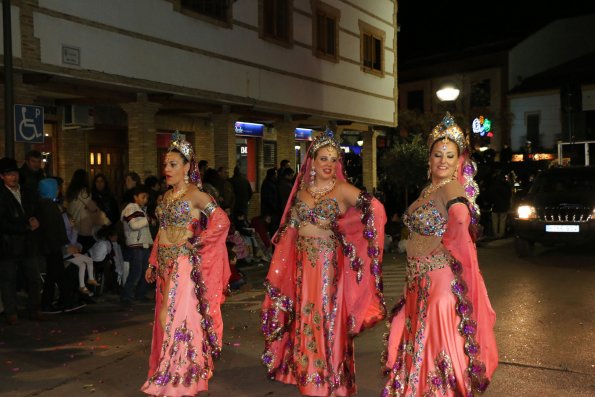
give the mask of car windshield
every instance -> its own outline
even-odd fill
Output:
[[[564,172],[547,172],[537,177],[530,190],[531,193],[545,193],[568,192],[595,192],[595,170],[592,170],[559,170]]]

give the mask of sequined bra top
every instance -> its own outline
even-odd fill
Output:
[[[420,206],[410,213],[408,209],[403,216],[403,221],[410,231],[425,236],[431,236],[442,237],[446,229],[447,220],[436,207],[434,200],[429,200],[428,202]]]
[[[162,229],[177,228],[182,228],[191,230],[192,228],[198,220],[192,216],[192,207],[189,201],[185,200],[177,200],[167,203],[164,201],[157,206],[156,211],[160,226]]]
[[[323,229],[331,229],[340,213],[339,204],[335,198],[324,198],[315,204],[314,208],[310,208],[304,201],[297,199],[295,206],[296,212],[299,224],[299,227],[309,224],[316,226]]]

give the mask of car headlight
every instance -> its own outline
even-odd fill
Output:
[[[519,219],[523,219],[525,220],[532,219],[536,219],[536,212],[535,207],[528,205],[520,205],[517,209],[517,215]]]

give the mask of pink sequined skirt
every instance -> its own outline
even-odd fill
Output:
[[[315,396],[328,396],[333,392],[338,396],[347,396],[355,393],[353,347],[353,339],[348,336],[347,317],[343,302],[343,285],[337,261],[337,252],[340,248],[339,242],[333,237],[312,237],[298,236],[297,248],[295,320],[291,326],[289,342],[281,354],[284,358],[285,370],[277,373],[276,380],[297,385],[302,395]]]
[[[148,395],[165,396],[195,396],[199,392],[208,389],[208,380],[212,377],[213,365],[212,359],[208,349],[208,343],[201,325],[202,317],[197,309],[197,299],[194,292],[195,284],[191,279],[190,274],[192,266],[187,256],[180,256],[173,262],[171,275],[167,314],[166,326],[162,341],[156,341],[156,331],[153,336],[154,340],[150,359],[158,364],[155,371],[149,374],[149,378],[140,390]],[[161,289],[165,287],[159,278],[157,288],[155,321],[158,322],[162,299]]]
[[[449,254],[439,254],[421,258],[408,258],[407,282],[406,293],[395,309],[395,314],[390,324],[386,355],[386,372],[388,379],[380,396],[385,397],[410,396],[468,396],[471,389],[471,380],[468,374],[469,358],[466,352],[466,339],[459,329],[461,317],[457,310],[458,298],[453,290],[457,277],[452,268],[456,262]]]

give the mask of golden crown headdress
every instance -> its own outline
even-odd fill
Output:
[[[434,142],[441,139],[449,139],[456,143],[459,149],[459,153],[463,153],[466,146],[466,139],[463,131],[455,122],[451,114],[448,111],[441,122],[433,128],[428,138],[428,146],[430,149]]]
[[[341,149],[340,144],[334,136],[334,134],[331,130],[327,128],[322,134],[315,138],[310,148],[309,156],[313,158],[318,149],[326,146],[330,146],[334,148],[339,155],[341,153]]]
[[[176,130],[172,136],[172,141],[169,146],[168,151],[169,152],[175,149],[181,153],[187,161],[191,161],[194,157],[194,152],[190,143],[183,138],[182,134],[178,133],[180,132]]]

